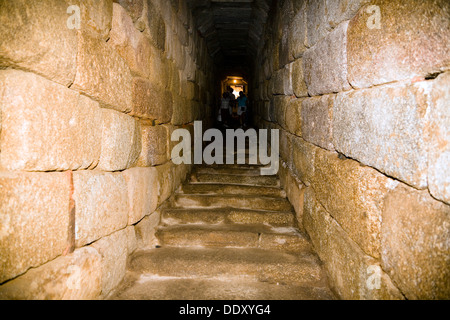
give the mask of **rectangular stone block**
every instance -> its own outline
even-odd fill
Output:
[[[61,256],[52,261],[34,269],[29,270],[27,273],[1,286],[0,287],[0,300],[92,300],[100,298],[102,277],[101,268],[101,258],[98,252],[94,248],[86,247],[75,250],[72,254],[65,256]]]
[[[306,9],[307,1],[295,1],[299,8],[289,25],[288,30],[288,40],[290,51],[291,56],[296,59],[302,56],[307,47],[306,48],[307,42],[307,23],[306,25],[307,20]]]
[[[274,96],[272,101],[271,102],[271,106],[272,108],[270,118],[272,120],[279,124],[281,127],[286,128],[286,111],[289,104],[292,99],[292,98],[287,96],[281,95],[277,96]]]
[[[310,47],[314,46],[317,42],[323,38],[329,33],[330,29],[328,25],[327,13],[326,0],[318,0],[314,1],[308,1],[306,6],[306,23],[306,32],[307,42],[306,46]]]
[[[132,77],[128,66],[122,58],[112,46],[96,38],[85,32],[79,32],[78,43],[77,70],[75,80],[71,87],[73,89],[79,90],[99,101],[116,110],[123,112],[127,112],[131,111],[132,97]]]
[[[329,276],[329,280],[330,284],[341,299],[350,300],[391,300],[404,299],[403,295],[394,285],[388,275],[384,273],[380,266],[379,261],[367,255],[360,249],[358,245],[349,238],[347,234],[340,226],[320,204],[315,198],[313,190],[309,188],[305,191],[304,202],[304,224],[313,244],[315,250],[323,262]]]
[[[329,28],[333,29],[343,21],[351,20],[358,12],[359,9],[365,4],[371,2],[370,0],[350,0],[344,1],[326,0],[327,19],[327,23]]]
[[[102,287],[101,297],[106,298],[110,292],[118,286],[125,276],[128,253],[128,246],[127,239],[128,233],[126,229],[123,229],[101,239],[92,244],[92,247],[97,250],[101,257],[101,266],[102,280],[101,289]]]
[[[109,44],[115,47],[120,56],[125,60],[129,67],[132,74],[146,78],[150,75],[150,64],[152,51],[150,47],[150,40],[145,37],[140,31],[135,28],[132,19],[121,5],[114,3],[113,9],[112,28],[111,28]]]
[[[430,193],[436,198],[450,204],[450,115],[450,73],[447,72],[438,77],[433,84],[431,95],[431,103],[429,141],[428,143],[430,147],[428,157],[428,182]]]
[[[192,113],[191,111],[187,106],[191,104],[187,104],[187,99],[180,96],[175,96],[174,94],[173,99],[173,108],[171,124],[176,125],[181,125],[186,124],[192,122]]]
[[[450,68],[450,58],[448,54],[450,50],[450,44],[448,40],[450,36],[450,4],[447,0],[426,1],[378,0],[370,2],[370,6],[364,6],[351,21],[348,30],[348,78],[353,87],[360,88],[401,80],[413,78],[417,76],[425,76]]]
[[[153,1],[147,1],[147,16],[145,20],[146,26],[146,32],[149,35],[153,45],[160,50],[164,50],[166,46],[166,35],[172,33],[166,33],[166,26],[164,20],[158,7]],[[165,7],[165,5],[162,6]]]
[[[70,5],[76,5],[80,7],[80,12],[81,16],[80,23],[80,29],[84,32],[90,33],[94,36],[106,41],[109,37],[112,22],[113,10],[113,0],[74,0],[70,2]]]
[[[158,200],[158,191],[159,193],[158,184],[157,173],[155,168],[132,168],[123,172],[124,177],[127,184],[128,196],[128,204],[129,208],[128,213],[128,225],[134,224],[141,220],[145,216],[150,214],[156,209]]]
[[[382,217],[382,264],[383,268],[397,284],[405,296],[410,299],[430,300],[428,299],[446,300],[450,298],[450,271],[449,267],[450,259],[450,206],[435,200],[426,191],[419,191],[402,184],[387,196]]]
[[[109,109],[102,109],[102,143],[100,160],[97,168],[106,171],[117,171],[124,170],[131,167],[137,162],[141,149],[141,130],[139,122],[131,116]]]
[[[292,64],[292,76],[291,74],[293,93],[298,97],[306,97],[308,96],[308,92],[304,76],[303,67],[303,60],[300,58],[295,60]]]
[[[303,221],[303,217],[304,197],[305,187],[301,181],[293,174],[289,167],[287,167],[285,180],[285,184],[284,188],[286,191],[286,195],[289,201],[292,205],[294,209],[296,217],[297,227],[304,231]]]
[[[163,164],[169,160],[169,142],[170,138],[168,134],[168,127],[164,125],[150,126],[152,125],[141,125],[142,139],[142,148],[137,162],[137,166],[146,167],[158,165]]]
[[[426,132],[428,124],[428,105],[430,86],[430,82],[426,81],[413,84],[403,83],[339,94],[336,99],[333,110],[333,144],[338,151],[367,165],[374,167],[387,174],[418,188],[423,188],[427,186],[427,155]]]
[[[170,160],[164,164],[156,167],[155,167],[157,171],[158,183],[159,194],[158,195],[158,205],[162,204],[166,200],[171,196],[174,189],[174,176],[173,167],[175,166]]]
[[[70,17],[67,13],[67,9],[72,4],[68,1],[53,0],[45,1],[9,0],[1,2],[0,20],[0,66],[5,67],[13,66],[32,71],[65,86],[69,86],[73,81],[76,71],[77,45],[77,30],[68,28],[67,21]]]
[[[292,139],[292,160],[293,170],[296,175],[305,185],[309,186],[312,180],[313,175],[315,170],[314,161],[314,157],[318,147],[315,146],[307,142],[303,139],[299,137],[293,136]]]
[[[303,70],[306,84],[310,95],[312,96],[330,93],[335,93],[351,89],[347,79],[347,32],[348,22],[343,22],[313,47],[307,50],[303,56]]]
[[[73,173],[74,192],[73,197],[75,201],[75,236],[76,246],[80,247],[90,243],[123,228],[127,227],[129,206],[128,199],[127,185],[122,173],[107,173],[96,171],[82,171]]]
[[[316,198],[345,231],[352,240],[356,242],[365,253],[376,258],[380,258],[381,236],[381,228],[383,201],[386,196],[398,183],[369,167],[364,166],[353,160],[341,160],[336,153],[323,150],[318,148],[315,153],[314,164],[315,170],[311,185],[315,192]]]
[[[300,136],[302,135],[301,129],[302,127],[302,120],[301,113],[302,103],[303,99],[299,99],[291,98],[293,99],[289,99],[285,112],[285,119],[286,129],[291,133]]]
[[[125,229],[127,233],[127,248],[128,256],[129,256],[138,249],[138,242],[136,236],[135,225],[130,225]]]
[[[127,12],[131,17],[133,21],[134,22],[140,18],[143,11],[144,5],[144,0],[115,0],[115,2],[119,3]]]
[[[31,267],[37,267],[63,253],[68,246],[70,185],[70,177],[64,173],[24,173],[0,172],[0,283],[24,273]]]
[[[287,64],[280,69],[274,72],[274,74],[271,80],[273,88],[271,92],[275,95],[291,95],[293,94],[292,85],[292,64]]]
[[[327,150],[334,150],[332,139],[333,104],[336,96],[334,95],[323,95],[325,96],[307,98],[302,101],[301,110],[301,136],[307,141]]]
[[[2,112],[1,159],[1,165],[10,170],[48,171],[85,169],[96,165],[100,154],[101,131],[98,127],[101,117],[101,110],[96,102],[69,89],[34,74],[10,69],[0,71],[0,95]]]
[[[285,161],[288,165],[292,165],[293,157],[293,150],[292,143],[293,135],[288,132],[288,131],[284,130],[281,128],[275,128],[280,130],[279,134],[280,138],[279,147],[280,158]]]
[[[172,93],[168,90],[164,89],[145,79],[136,77],[133,80],[132,90],[133,94],[132,111],[128,114],[144,119],[154,120],[158,123],[166,123],[170,122],[173,113],[172,98]]]
[[[153,47],[151,47],[150,73],[149,78],[151,82],[155,87],[159,87],[163,89],[169,89],[169,79],[170,79],[169,75],[170,71],[169,66],[169,62],[160,51]]]
[[[161,214],[160,210],[156,210],[156,211],[148,216],[144,217],[142,220],[137,223],[135,227],[138,246],[139,249],[151,249],[155,247],[160,244],[159,240],[156,236],[156,229],[160,223],[161,219]]]

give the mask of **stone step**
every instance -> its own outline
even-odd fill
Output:
[[[283,211],[283,212],[292,211],[292,207],[286,198],[272,197],[248,196],[222,195],[209,195],[187,194],[175,194],[173,198],[173,205],[184,208],[234,208],[245,209],[260,210]]]
[[[168,277],[159,276],[144,274],[135,274],[129,273],[119,289],[109,298],[112,300],[229,300],[332,300],[336,298],[333,295],[327,288],[323,287],[297,286],[290,284],[280,284],[256,281],[242,276],[232,277],[217,279],[200,279],[188,277],[184,278]]]
[[[187,247],[209,247],[258,248],[280,250],[292,252],[312,252],[312,247],[306,237],[300,233],[294,228],[289,228],[283,227],[279,228],[275,228],[259,224],[246,225],[232,224],[218,224],[214,225],[194,224],[188,225],[176,225],[161,227],[158,228],[156,235],[162,246]]]
[[[218,184],[200,183],[183,184],[179,191],[180,193],[193,194],[218,194],[222,195],[226,194],[233,195],[254,195],[276,197],[286,197],[285,191],[278,187],[268,187],[260,186],[240,185]]]
[[[261,186],[280,187],[279,179],[275,176],[266,176],[238,175],[227,175],[215,174],[199,173],[195,175],[195,182],[191,178],[191,182],[211,183],[216,184],[237,184],[242,185]]]
[[[316,256],[312,254],[296,254],[271,250],[239,248],[190,248],[164,247],[166,248],[153,249],[135,252],[129,260],[129,270],[136,273],[169,277],[183,277],[207,279],[242,276],[254,280],[285,284],[292,284],[319,287],[326,287],[326,277]]]
[[[260,176],[261,174],[260,169],[251,167],[245,168],[235,168],[231,167],[231,168],[225,166],[219,167],[213,167],[207,166],[209,167],[199,167],[195,169],[195,173],[198,174],[207,174],[228,175],[239,175],[256,176]]]
[[[224,208],[208,209],[195,209],[173,208],[168,208],[163,211],[161,217],[161,223],[165,225],[184,224],[197,224],[201,223],[208,224],[229,223],[250,224],[265,224],[277,227],[294,227],[296,223],[296,220],[292,212],[267,211],[259,210],[235,209]]]

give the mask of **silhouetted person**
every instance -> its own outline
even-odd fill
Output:
[[[239,117],[240,125],[243,126],[247,124],[246,118],[248,103],[248,99],[244,93],[243,91],[239,92],[239,96],[237,99],[238,109],[237,113]]]

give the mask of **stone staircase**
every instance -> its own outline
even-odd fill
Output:
[[[190,180],[178,190],[162,213],[161,222],[156,234],[160,244],[157,248],[137,251],[129,259],[127,275],[122,284],[111,299],[192,300],[268,300],[335,299],[328,288],[325,274],[308,238],[296,228],[296,218],[276,176],[260,176],[259,166],[243,165],[196,167]]]

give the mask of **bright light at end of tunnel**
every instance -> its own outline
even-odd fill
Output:
[[[232,81],[235,83],[237,83],[237,80]]]

